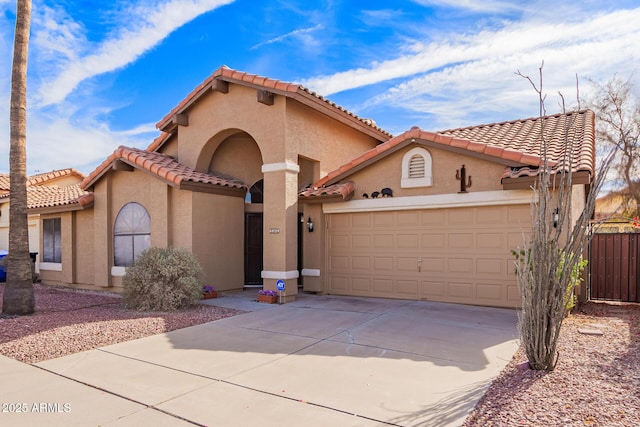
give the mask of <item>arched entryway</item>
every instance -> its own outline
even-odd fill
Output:
[[[262,170],[263,163],[261,150],[256,142],[248,133],[238,130],[234,132],[228,130],[212,139],[203,150],[203,155],[210,155],[210,161],[200,159],[199,163],[208,165],[204,169],[208,172],[235,178],[245,183],[250,189],[246,196],[243,211],[237,213],[244,216],[244,228],[236,231],[243,236],[244,246],[243,274],[244,279],[242,286],[262,286],[263,254],[263,220],[264,182]]]

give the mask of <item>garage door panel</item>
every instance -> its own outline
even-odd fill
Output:
[[[415,298],[418,296],[418,280],[398,280],[396,287],[396,292],[401,295],[408,296]]]
[[[474,233],[452,233],[448,235],[448,247],[456,249],[474,249]]]
[[[430,257],[422,256],[421,271],[425,273],[441,273],[445,271],[446,259],[442,257]]]
[[[353,256],[352,258],[351,256],[351,261],[352,269],[355,270],[363,270],[367,272],[369,272],[369,271],[371,267],[370,257],[366,256]]]
[[[330,249],[349,249],[350,245],[349,243],[350,241],[349,235],[343,234],[335,234],[330,236],[329,241],[329,245]]]
[[[501,258],[492,259],[486,258],[476,259],[476,272],[479,274],[490,274],[494,275],[501,276],[505,274],[504,268],[504,260]]]
[[[499,301],[504,299],[503,294],[504,287],[499,284],[483,284],[481,283],[476,285],[476,296],[480,299],[495,301]]]
[[[346,277],[342,276],[338,276],[332,275],[330,278],[330,289],[334,290],[335,291],[341,291],[345,292],[348,291],[349,287],[349,279]]]
[[[422,234],[420,238],[421,248],[442,248],[446,247],[446,237],[444,233],[429,233],[425,234]]]
[[[415,234],[398,234],[397,237],[397,248],[412,248],[417,249],[419,246],[419,235]]]
[[[404,211],[398,213],[396,219],[396,225],[402,227],[414,227],[418,225],[420,221],[419,211]]]
[[[373,223],[375,227],[395,226],[395,222],[394,218],[395,218],[394,212],[377,212],[373,217]]]
[[[421,295],[428,297],[446,297],[446,285],[444,281],[428,281],[422,280],[420,290]]]
[[[473,273],[474,271],[473,265],[474,263],[472,258],[448,258],[448,267],[447,271],[450,273]]]
[[[477,213],[477,224],[505,224],[505,209],[502,207],[486,207],[481,209],[476,209]]]
[[[418,273],[418,257],[396,257],[396,268],[398,272],[411,272]]]
[[[373,240],[375,249],[376,248],[385,248],[392,249],[394,245],[394,235],[392,234],[375,234]]]
[[[510,249],[522,245],[522,228],[527,228],[528,214],[528,206],[505,206],[405,211],[391,211],[353,214],[330,214],[328,256],[329,292],[349,295],[376,296],[513,307],[520,306],[520,301]],[[335,223],[361,225],[347,229],[336,229]]]
[[[504,250],[506,242],[505,234],[496,232],[496,233],[477,233],[477,248],[486,250],[493,249]]]
[[[423,226],[435,228],[439,228],[443,227],[446,223],[446,215],[445,210],[429,210],[427,211],[421,211],[420,216],[420,224]]]
[[[364,293],[368,293],[371,292],[371,279],[367,277],[356,277],[352,279],[351,284],[351,288],[356,292]]]
[[[376,295],[386,294],[391,295],[393,294],[393,280],[390,278],[378,278],[373,280],[373,290]]]
[[[339,272],[341,271],[348,272],[349,267],[349,263],[350,257],[348,256],[331,256],[329,260],[330,266],[331,271]]]
[[[449,282],[447,285],[447,296],[454,297],[464,298],[471,299],[474,295],[474,287],[472,283],[456,282]]]
[[[473,223],[473,210],[469,209],[452,209],[447,211],[448,223],[450,225],[468,225]]]
[[[389,271],[393,270],[393,257],[374,257],[374,267],[373,267],[375,271]]]
[[[371,247],[371,236],[369,235],[353,235],[351,241],[351,246],[354,248],[367,248]]]
[[[531,224],[531,211],[529,205],[520,205],[518,206],[511,206],[507,207],[507,219],[510,224]]]

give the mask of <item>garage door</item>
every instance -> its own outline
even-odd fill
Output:
[[[328,215],[328,292],[333,294],[428,300],[515,308],[520,302],[514,271],[513,259],[510,250],[523,244],[523,230],[529,230],[530,216],[529,205],[509,205],[505,206],[473,207],[444,209],[346,213]]]

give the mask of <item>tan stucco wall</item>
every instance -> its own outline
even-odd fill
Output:
[[[401,188],[402,166],[402,156],[417,145],[410,145],[359,171],[344,180],[354,181],[357,189],[353,199],[362,198],[363,193],[369,194],[387,187],[392,189],[394,197],[405,196],[425,195],[458,193],[460,189],[460,181],[456,179],[456,173],[464,163],[467,177],[471,176],[472,186],[467,188],[467,192],[502,190],[500,178],[506,167],[489,161],[466,156],[437,148],[426,148],[432,158],[433,183],[431,187]]]
[[[193,215],[192,219],[193,229],[193,253],[198,259],[203,269],[205,283],[213,286],[218,290],[242,289],[244,285],[244,202],[243,198],[200,193],[193,193]]]
[[[240,133],[231,136],[224,140],[218,147],[215,152],[208,168],[208,171],[220,173],[233,177],[243,182],[249,187],[264,177],[261,170],[262,164],[262,158],[260,150],[254,140],[248,134]]]
[[[296,160],[298,155],[311,159],[320,161],[319,177],[323,176],[377,145],[378,141],[328,117],[317,113],[309,107],[289,99],[287,105],[286,126],[288,158]]]

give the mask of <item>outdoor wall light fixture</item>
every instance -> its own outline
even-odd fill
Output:
[[[306,222],[308,229],[309,232],[313,232],[314,230],[314,224],[313,220],[309,217],[307,223]]]
[[[556,228],[557,228],[559,219],[559,208],[555,208],[553,212],[553,227]]]

